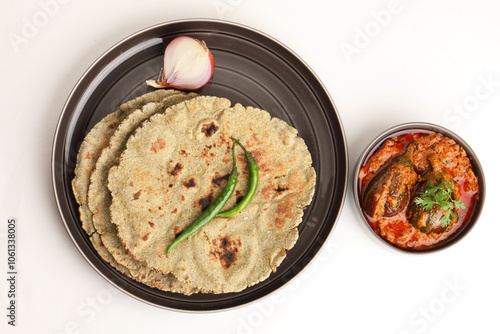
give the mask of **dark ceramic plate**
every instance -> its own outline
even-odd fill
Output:
[[[272,38],[250,28],[226,22],[210,20],[187,20],[166,23],[147,28],[119,42],[98,59],[84,74],[71,93],[63,109],[54,138],[52,162],[53,184],[57,203],[66,228],[78,249],[95,270],[116,287],[128,294],[147,303],[161,307],[189,311],[210,311],[231,308],[256,300],[278,289],[298,274],[314,257],[327,239],[338,219],[346,192],[348,165],[345,139],[338,113],[326,90],[310,68],[289,49]],[[220,295],[198,294],[187,296],[152,289],[125,277],[100,258],[94,250],[79,221],[78,206],[73,197],[71,186],[78,148],[87,132],[104,116],[116,110],[121,103],[153,90],[144,83],[148,79],[157,78],[162,66],[165,45],[174,37],[185,35],[204,40],[213,53],[215,60],[215,71],[212,80],[197,92],[201,94],[225,97],[233,102],[265,109],[273,116],[280,118],[296,128],[310,150],[317,175],[317,189],[311,205],[306,208],[303,221],[299,228],[299,239],[277,271],[266,280],[241,292]]]

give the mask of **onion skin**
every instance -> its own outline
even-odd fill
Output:
[[[180,36],[172,40],[166,47],[164,55],[164,64],[161,77],[161,81],[151,80],[147,80],[146,83],[155,88],[171,88],[187,90],[195,90],[200,88],[206,84],[211,78],[214,72],[215,64],[213,54],[203,41],[187,36]]]

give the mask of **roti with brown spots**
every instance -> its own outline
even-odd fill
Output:
[[[173,275],[180,281],[205,292],[220,293],[240,291],[267,278],[281,263],[298,238],[297,226],[301,223],[303,211],[313,197],[316,177],[311,158],[304,141],[298,136],[296,130],[281,120],[271,117],[266,111],[237,104],[232,106],[228,99],[202,96],[173,106],[168,113],[156,114],[142,124],[128,140],[118,165],[109,169],[108,186],[112,196],[111,219],[126,250],[139,262],[166,275]],[[259,186],[253,199],[243,211],[230,218],[215,218],[196,233],[179,244],[166,256],[165,251],[172,241],[219,195],[232,168],[231,137],[239,139],[256,160],[259,168]],[[237,150],[238,185],[225,209],[232,207],[246,193],[248,174],[246,157],[242,151]]]
[[[128,269],[128,276],[148,285],[164,290],[176,291],[180,289],[187,294],[198,291],[198,289],[188,287],[185,283],[181,283],[172,275],[166,275],[148,267],[145,263],[136,261],[125,249],[117,235],[116,226],[110,222],[109,208],[111,204],[111,196],[107,187],[107,180],[109,168],[117,164],[120,156],[125,148],[125,144],[129,136],[148,118],[157,113],[162,113],[171,106],[183,101],[197,97],[196,93],[179,93],[170,95],[157,102],[147,102],[152,100],[144,97],[139,100],[145,103],[142,107],[137,103],[133,105],[141,108],[133,111],[121,122],[109,141],[108,146],[103,149],[99,158],[96,163],[96,167],[91,176],[89,188],[88,205],[91,212],[96,234],[99,234],[102,246],[109,252],[117,263]]]
[[[181,101],[198,96],[193,93],[186,94],[175,90],[156,90],[120,105],[119,110],[110,114],[97,123],[86,136],[79,149],[75,171],[75,176],[72,182],[73,189],[79,208],[82,227],[89,235],[90,240],[100,257],[122,273],[143,283],[162,290],[176,291],[180,290],[184,293],[188,294],[199,291],[179,281],[172,275],[165,275],[142,264],[136,263],[123,247],[116,234],[116,228],[109,220],[110,195],[106,185],[107,181],[107,169],[117,163],[122,149],[120,141],[125,142],[128,137],[143,120],[155,113],[162,112],[168,107]]]

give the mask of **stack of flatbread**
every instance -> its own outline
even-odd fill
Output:
[[[188,295],[195,293],[224,293],[240,291],[267,278],[281,263],[298,238],[298,226],[302,220],[304,208],[310,203],[314,193],[316,176],[307,147],[294,128],[263,110],[235,104],[224,98],[205,96],[173,90],[157,90],[125,103],[94,126],[84,139],[79,150],[72,187],[79,207],[82,224],[98,254],[112,266],[125,275],[150,287]],[[194,234],[179,244],[166,255],[166,248],[222,192],[232,167],[232,137],[238,139],[255,158],[259,168],[259,186],[253,199],[243,211],[229,218],[215,218]],[[234,194],[223,210],[231,209],[245,194],[248,183],[247,158],[241,149],[237,150],[238,183]]]

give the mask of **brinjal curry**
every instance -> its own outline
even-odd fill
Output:
[[[358,193],[363,213],[373,230],[384,239],[400,248],[411,249],[425,249],[443,242],[459,232],[468,222],[473,213],[479,194],[479,183],[465,150],[452,139],[438,133],[420,131],[402,134],[386,140],[380,148],[370,156],[359,171]]]

